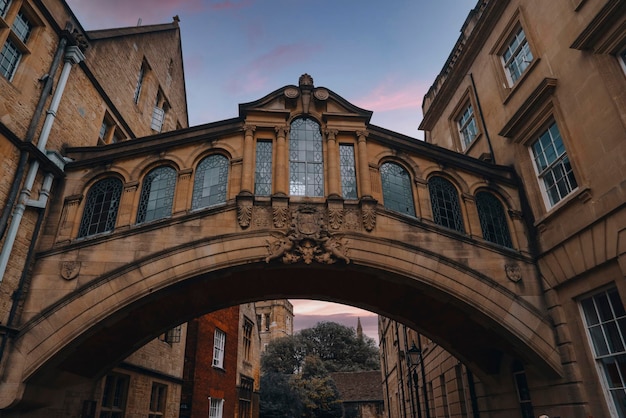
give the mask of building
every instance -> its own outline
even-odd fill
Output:
[[[380,418],[384,417],[383,413],[384,405],[380,371],[374,371],[350,372],[339,372],[330,374],[339,392],[343,406],[345,418]]]
[[[255,305],[256,311],[256,317],[261,343],[262,351],[274,339],[293,335],[293,305],[286,299],[276,299],[276,300],[257,301]]]
[[[135,138],[187,127],[188,122],[179,25],[176,16],[172,23],[95,31],[84,30],[64,0],[1,0],[0,7],[0,175],[4,180],[0,184],[0,281],[0,358],[4,363],[18,324],[24,320],[24,297],[30,284],[29,272],[33,265],[43,231],[54,226],[46,222],[48,199],[63,187],[65,159],[62,154],[65,147],[94,147],[134,140]],[[172,324],[168,331],[160,330],[145,338],[139,351],[140,344],[129,351],[106,376],[90,385],[76,388],[73,398],[55,399],[51,411],[82,411],[83,417],[113,415],[122,410],[131,415],[177,417],[182,379],[185,327]],[[82,225],[81,234],[105,225],[104,219],[100,226],[98,222]],[[70,268],[66,271],[68,280],[74,274]]]
[[[223,417],[253,418],[258,416],[260,372],[260,340],[255,315],[254,304],[250,303],[219,310],[192,320],[188,324],[185,357],[185,368],[181,402],[180,418]]]
[[[522,213],[509,212],[513,218],[522,216],[529,241],[528,253],[536,262],[542,290],[538,298],[553,326],[563,371],[553,383],[542,383],[533,367],[521,359],[503,358],[499,366],[509,375],[501,384],[514,383],[517,393],[513,395],[518,407],[506,416],[626,417],[626,380],[621,370],[625,332],[619,325],[624,319],[624,305],[626,298],[624,252],[626,224],[626,30],[626,2],[610,0],[549,2],[532,0],[479,1],[468,16],[458,41],[441,71],[424,98],[422,124],[427,142],[491,163],[513,167],[519,179]],[[384,319],[381,323],[381,345],[393,394],[386,399],[395,408],[405,408],[408,412],[388,416],[502,416],[503,404],[509,396],[468,373],[468,369],[427,338]],[[512,197],[504,191],[495,193],[496,200],[456,182],[465,202],[496,209]],[[414,394],[407,372],[406,356],[413,343],[420,345],[425,379],[418,373],[419,394]],[[487,232],[499,243],[508,245],[498,237],[512,226],[509,222]],[[510,280],[528,286],[528,276],[509,268]],[[412,398],[421,397],[420,410],[409,413]],[[485,220],[482,216],[475,230],[485,230]],[[560,395],[547,394],[559,386]]]

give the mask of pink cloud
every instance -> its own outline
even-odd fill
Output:
[[[424,95],[428,88],[427,86],[418,82],[394,79],[388,78],[375,87],[365,96],[354,100],[354,103],[360,107],[377,112],[382,112],[406,109],[419,109]]]
[[[280,45],[266,53],[259,56],[251,62],[246,64],[245,67],[233,74],[227,84],[229,92],[235,94],[239,94],[258,91],[266,88],[268,78],[279,69],[283,69],[295,62],[304,62],[312,55],[321,50],[320,46],[304,44],[291,44],[289,45]]]
[[[88,0],[67,0],[68,4],[77,15],[82,25],[87,29],[110,27],[135,26],[141,18],[141,25],[164,23],[170,22],[171,17],[185,12],[196,13],[206,8],[201,0],[135,0],[131,1],[125,0],[92,1]]]
[[[255,2],[252,0],[225,0],[221,1],[211,1],[211,2],[209,7],[213,10],[237,10],[245,8],[250,6]]]

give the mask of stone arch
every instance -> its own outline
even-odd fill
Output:
[[[397,319],[423,331],[483,375],[488,376],[500,364],[493,361],[494,349],[512,353],[550,376],[560,373],[560,364],[550,324],[538,309],[492,279],[458,262],[415,245],[357,234],[344,234],[350,243],[350,264],[311,265],[265,262],[271,234],[266,231],[251,232],[208,237],[174,247],[95,277],[52,305],[48,306],[25,323],[14,343],[10,367],[2,393],[49,380],[52,375],[64,379],[74,375],[92,379],[167,327],[212,310],[273,295],[315,298],[351,304]],[[42,263],[42,268],[55,264],[72,254],[59,252]],[[110,338],[117,338],[118,348],[102,347]],[[147,329],[145,334],[136,336],[138,323]],[[169,311],[160,306],[167,294]],[[480,341],[488,341],[490,349],[486,351]],[[220,293],[211,290],[220,286]]]

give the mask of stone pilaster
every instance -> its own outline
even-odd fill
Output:
[[[185,212],[189,206],[190,198],[190,191],[192,190],[191,183],[192,171],[194,171],[190,168],[182,170],[178,173],[178,178],[177,182],[176,193],[174,201],[173,213],[176,214],[181,212]]]
[[[337,130],[328,129],[325,132],[327,142],[328,156],[328,193],[329,196],[341,196],[341,185],[339,159],[339,149],[336,140]]]
[[[368,157],[366,140],[368,133],[364,131],[358,131],[356,132],[358,139],[358,156],[359,178],[357,183],[360,184],[360,197],[371,197],[372,193],[371,178],[370,178]]]
[[[276,126],[275,129],[277,134],[276,151],[275,176],[274,181],[276,194],[282,194],[287,195],[288,187],[288,169],[287,171],[288,158],[286,142],[289,129],[285,124],[281,126]]]
[[[253,173],[254,167],[254,137],[253,137],[256,126],[252,125],[245,125],[244,128],[245,133],[244,137],[243,158],[241,189],[242,192],[248,192],[252,193],[254,185],[253,183],[254,179]]]

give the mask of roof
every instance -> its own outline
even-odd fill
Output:
[[[378,369],[374,371],[352,372],[339,372],[330,374],[334,380],[343,402],[383,401],[382,380],[381,373]]]
[[[171,23],[150,25],[118,28],[86,31],[87,35],[90,40],[95,40],[111,38],[123,36],[137,35],[177,29],[179,26],[179,19],[176,15]]]

